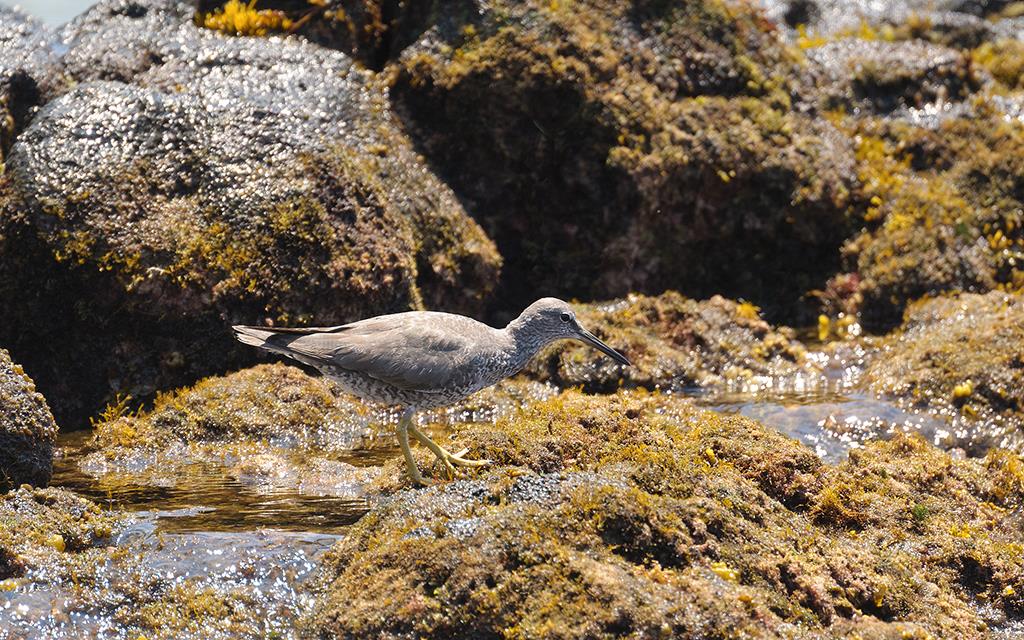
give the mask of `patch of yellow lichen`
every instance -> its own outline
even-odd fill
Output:
[[[237,36],[264,36],[271,32],[286,31],[292,26],[292,22],[282,11],[256,8],[257,0],[252,0],[247,3],[242,0],[228,0],[221,8],[201,16],[197,16],[197,20],[206,28]]]

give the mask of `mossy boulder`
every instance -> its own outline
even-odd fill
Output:
[[[1024,297],[996,291],[984,295],[963,294],[923,300],[909,307],[904,325],[886,340],[882,351],[871,363],[865,373],[867,384],[876,393],[895,398],[906,406],[929,411],[945,417],[954,427],[950,429],[950,445],[964,447],[978,455],[994,445],[1024,450]]]
[[[772,318],[795,316],[816,272],[836,260],[836,249],[846,233],[846,198],[853,178],[851,145],[826,121],[803,114],[793,107],[804,74],[798,59],[756,10],[712,0],[684,3],[594,1],[582,2],[438,3],[426,27],[384,72],[392,78],[392,100],[417,143],[495,241],[507,260],[501,302],[516,308],[540,291],[565,297],[604,298],[675,288],[698,298],[718,293],[753,300]]]
[[[880,331],[897,325],[907,304],[923,296],[959,291],[1017,290],[1024,286],[1024,271],[1020,269],[1024,204],[1021,200],[1024,144],[1024,125],[1007,117],[996,102],[979,99],[964,114],[918,123],[892,120],[843,118],[841,126],[857,137],[858,173],[861,183],[855,197],[863,206],[864,228],[844,246],[845,262],[857,285],[852,289],[862,304],[862,319],[867,327]]]
[[[332,324],[384,312],[426,307],[479,312],[497,277],[500,259],[492,243],[412,148],[390,111],[384,91],[346,56],[294,39],[279,41],[227,37],[193,25],[190,4],[154,0],[140,3],[103,2],[64,28],[63,68],[77,86],[46,105],[13,144],[7,166],[13,199],[34,231],[39,273],[55,261],[71,288],[53,293],[54,308],[20,309],[2,332],[54,401],[54,411],[74,425],[119,391],[140,398],[252,360],[252,352],[235,345],[226,327],[234,322]],[[46,287],[24,273],[20,289]],[[25,300],[11,299],[4,307],[24,306]]]
[[[832,637],[985,637],[987,627],[1018,618],[1020,610],[1015,586],[1024,575],[1020,531],[1010,510],[1021,498],[1020,459],[1006,454],[981,461],[955,460],[922,441],[905,437],[870,445],[837,467],[826,467],[810,450],[751,420],[704,411],[677,397],[631,392],[599,397],[568,392],[493,425],[459,430],[454,439],[498,464],[474,477],[422,490],[402,490],[372,509],[325,558],[319,600],[303,625],[304,637],[534,638],[654,637],[751,638]]]
[[[51,477],[54,446],[57,433],[57,427],[44,397],[36,391],[35,384],[25,373],[23,368],[12,361],[7,351],[0,348],[0,490],[25,483],[40,486],[47,484]]]
[[[749,303],[739,303],[717,296],[705,301],[691,300],[673,291],[657,296],[632,295],[620,300],[575,306],[581,324],[630,358],[633,366],[621,367],[590,347],[576,342],[562,342],[550,347],[528,365],[525,375],[563,387],[579,386],[589,392],[610,392],[622,385],[649,388],[677,389],[694,386],[721,389],[750,382],[760,376],[777,380],[798,372],[813,373],[814,369],[807,361],[805,349],[788,328],[776,329],[761,318],[757,307]]]
[[[294,446],[317,447],[325,449],[349,449],[364,435],[370,409],[351,397],[343,394],[325,378],[308,375],[298,368],[281,364],[257,366],[227,375],[207,378],[190,387],[160,395],[151,410],[143,412],[129,412],[126,407],[112,407],[96,425],[94,447],[110,459],[135,450],[158,451],[180,443],[199,444],[208,443],[219,444],[279,441]]]

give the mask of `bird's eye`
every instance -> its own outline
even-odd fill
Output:
[[[561,321],[565,323],[566,323],[570,322],[572,316],[568,313],[562,313],[560,316]]]

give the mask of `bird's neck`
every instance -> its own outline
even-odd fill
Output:
[[[504,331],[509,341],[509,356],[515,371],[519,371],[544,347],[551,342],[536,332],[529,329],[524,322],[518,319],[511,321]]]

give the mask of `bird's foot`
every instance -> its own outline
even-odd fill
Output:
[[[479,460],[473,459],[469,459],[462,457],[470,450],[464,449],[454,454],[449,452],[442,447],[439,447],[450,464],[457,466],[472,468],[477,468],[489,465],[492,461],[485,459]]]
[[[425,446],[433,452],[444,469],[445,476],[449,479],[454,478],[456,471],[456,467],[477,468],[490,464],[490,460],[477,460],[467,459],[462,457],[469,451],[465,449],[455,454],[453,454],[437,444],[425,434],[411,424],[408,431]]]

